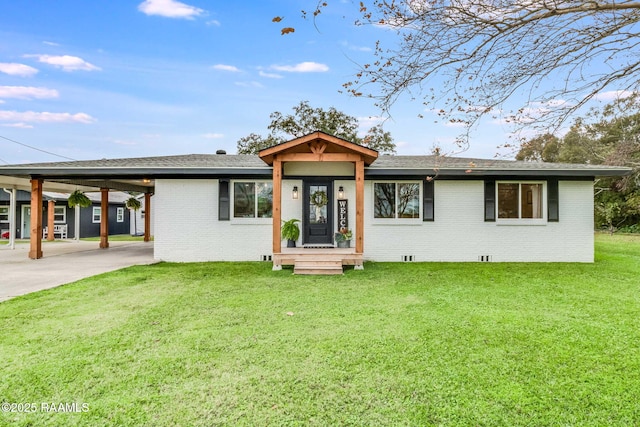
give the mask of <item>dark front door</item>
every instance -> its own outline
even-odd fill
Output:
[[[309,180],[304,182],[303,197],[304,204],[303,205],[303,243],[312,245],[315,244],[333,244],[333,238],[332,234],[333,226],[333,202],[332,181],[326,180]]]

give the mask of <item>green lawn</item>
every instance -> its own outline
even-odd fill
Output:
[[[15,426],[104,426],[320,425],[585,426],[640,426],[640,238],[598,235],[596,264],[367,263],[364,271],[347,270],[343,277],[294,277],[289,269],[273,273],[269,263],[234,263],[162,264],[134,267],[0,303],[0,395],[3,402],[36,403],[37,413],[0,413],[0,424]],[[86,413],[43,413],[41,403],[85,403]]]

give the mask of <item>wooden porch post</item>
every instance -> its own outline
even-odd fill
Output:
[[[30,234],[30,245],[29,258],[34,259],[39,259],[43,257],[42,248],[42,213],[43,209],[42,204],[43,200],[42,195],[42,189],[43,179],[31,179],[31,211]]]
[[[151,211],[151,194],[146,192],[144,196],[145,203],[145,207],[144,230],[144,242],[150,242]],[[134,210],[134,216],[136,213]]]
[[[276,254],[281,252],[281,219],[282,179],[282,162],[277,159],[273,161],[273,211],[272,215],[273,227],[272,225],[273,233],[273,253]]]
[[[356,197],[356,253],[363,254],[364,248],[364,171],[364,160],[355,161]]]
[[[101,188],[101,212],[100,235],[100,243],[99,248],[105,249],[109,247],[108,236],[109,232],[108,225],[109,217],[108,219],[109,206],[108,202],[109,188]]]
[[[55,237],[54,236],[54,217],[55,201],[53,200],[49,200],[48,203],[48,213],[47,230],[48,228],[47,237],[47,241],[53,241]]]

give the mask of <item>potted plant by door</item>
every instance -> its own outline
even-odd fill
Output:
[[[350,246],[350,242],[352,238],[352,232],[350,229],[344,228],[340,228],[340,230],[339,231],[335,233],[335,238],[337,245],[338,248],[349,248]]]
[[[297,219],[291,219],[283,222],[281,232],[283,239],[287,239],[287,247],[296,247],[296,241],[299,237],[300,233],[300,229],[297,223],[301,221]]]

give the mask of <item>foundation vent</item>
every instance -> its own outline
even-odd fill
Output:
[[[272,261],[272,255],[261,255],[261,261]]]
[[[415,259],[414,255],[404,255],[401,257],[402,261],[403,262],[413,262]]]
[[[490,255],[481,255],[478,257],[478,261],[483,262],[491,262],[492,258],[492,256]]]

